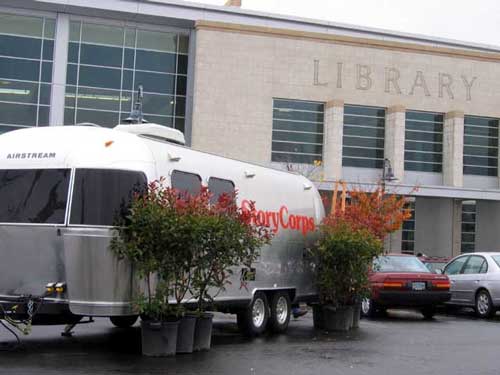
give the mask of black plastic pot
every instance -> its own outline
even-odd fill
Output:
[[[179,325],[179,321],[169,322],[147,321],[141,321],[142,350],[142,354],[146,356],[160,357],[163,356],[173,356],[176,352],[178,327]]]
[[[211,346],[211,340],[213,320],[213,314],[209,313],[204,313],[197,318],[194,339],[193,351],[200,351],[209,350]]]
[[[315,329],[322,329],[330,331],[348,331],[353,325],[353,306],[344,306],[336,307],[328,305],[313,305],[313,321]]]
[[[313,306],[312,304],[313,312],[313,324],[315,329],[324,329],[324,321],[323,306],[319,304],[314,304]]]
[[[353,315],[352,328],[359,328],[359,323],[361,315],[361,303],[355,303],[357,304],[353,305]]]
[[[348,331],[352,327],[353,319],[353,306],[341,306],[337,307],[329,306],[324,306],[323,310],[324,318],[324,329],[331,331]]]
[[[191,353],[193,352],[195,329],[197,320],[197,316],[189,314],[186,314],[180,321],[178,330],[177,339],[177,346],[176,353]]]

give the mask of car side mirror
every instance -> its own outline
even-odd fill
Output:
[[[436,269],[434,272],[437,274],[443,274],[443,270],[441,269]]]

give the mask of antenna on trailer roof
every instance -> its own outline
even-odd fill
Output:
[[[143,113],[142,109],[144,93],[143,92],[143,86],[139,84],[137,92],[137,99],[132,109],[129,117],[124,120],[124,123],[131,124],[136,124],[147,123],[148,121],[143,118]]]

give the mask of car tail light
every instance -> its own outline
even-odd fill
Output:
[[[433,288],[443,290],[449,290],[450,288],[450,281],[448,280],[437,280],[439,281],[434,281],[432,282]]]
[[[404,289],[406,285],[406,283],[402,281],[398,281],[393,280],[389,281],[384,281],[383,284],[383,288],[386,289]]]

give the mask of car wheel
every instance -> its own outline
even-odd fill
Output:
[[[490,295],[487,290],[482,289],[478,292],[476,296],[475,305],[475,312],[478,318],[487,318],[493,316],[495,312]]]
[[[138,318],[138,316],[111,316],[110,319],[111,323],[115,326],[119,328],[128,328],[134,325]]]
[[[369,317],[371,318],[376,316],[377,309],[376,306],[375,302],[371,299],[367,298],[363,298],[361,304],[361,316],[364,317]]]
[[[427,306],[422,309],[421,312],[425,319],[428,320],[432,319],[436,313],[436,308],[433,306]]]
[[[264,332],[269,318],[269,308],[266,295],[262,292],[256,292],[252,301],[248,307],[244,310],[239,312],[237,315],[237,320],[238,326],[243,333],[248,336],[257,336]]]
[[[268,325],[271,331],[277,333],[281,333],[285,332],[288,327],[290,319],[291,311],[291,301],[288,292],[279,292],[274,294],[270,306],[270,315]]]

